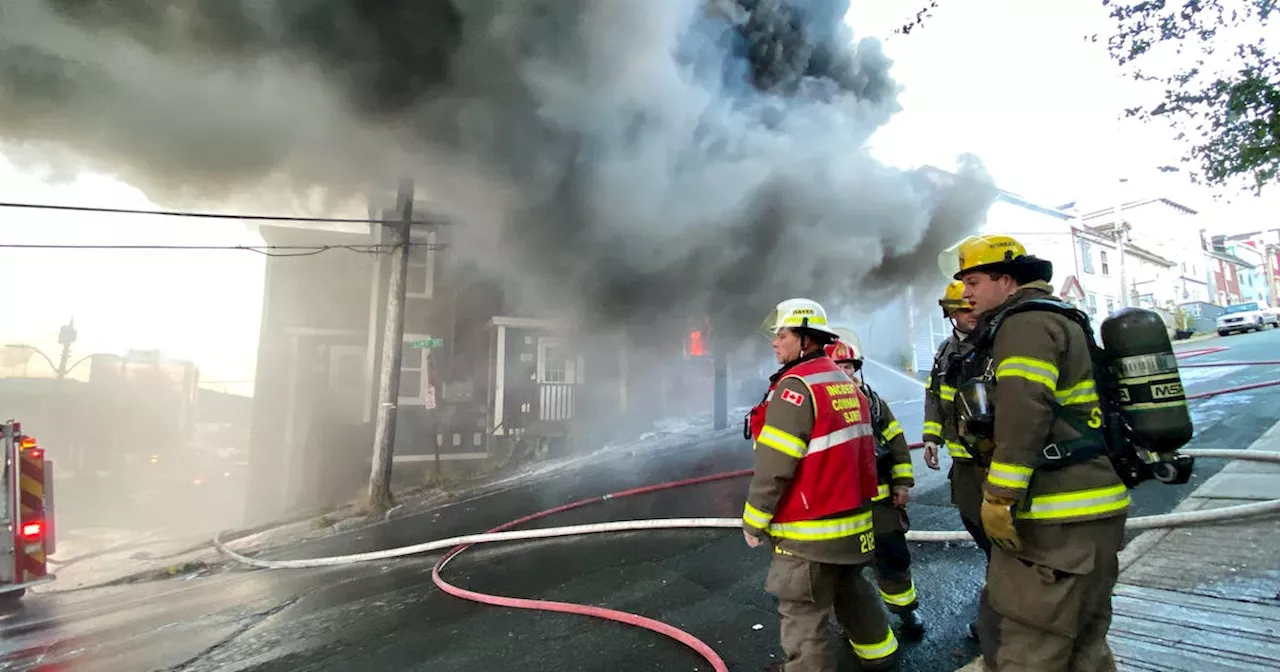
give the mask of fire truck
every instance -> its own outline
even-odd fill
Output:
[[[46,459],[45,451],[38,446],[34,437],[23,435],[20,422],[9,420],[0,425],[0,445],[3,449],[3,475],[0,479],[0,595],[0,604],[16,602],[32,587],[53,581],[55,576],[47,571],[47,557],[55,552],[52,462]]]

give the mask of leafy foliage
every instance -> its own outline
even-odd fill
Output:
[[[916,13],[915,17],[892,31],[892,34],[908,35],[915,28],[922,25],[925,19],[932,18],[933,10],[937,8],[938,4],[937,0],[930,0],[928,4]]]
[[[1211,185],[1223,185],[1241,178],[1250,181],[1255,192],[1276,181],[1280,171],[1280,58],[1268,51],[1264,35],[1275,0],[1186,0],[1172,3],[1161,0],[1130,2],[1103,0],[1118,30],[1108,41],[1109,54],[1119,64],[1130,68],[1135,79],[1162,83],[1165,90],[1159,103],[1126,109],[1126,116],[1147,120],[1166,118],[1178,132],[1178,138],[1192,143],[1184,162],[1198,164],[1192,171],[1192,178]],[[1150,74],[1159,46],[1171,47],[1175,56],[1172,73]],[[1249,30],[1251,42],[1230,44],[1232,30]],[[1215,67],[1212,62],[1230,54],[1230,65]]]

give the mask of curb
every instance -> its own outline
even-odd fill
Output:
[[[1128,543],[1119,553],[1119,571],[1122,573],[1138,559],[1157,545],[1177,528],[1169,528],[1144,531]],[[1208,506],[1211,500],[1198,496],[1208,485],[1208,479],[1184,499],[1172,512],[1179,512],[1200,510]],[[1248,450],[1254,450],[1262,444],[1280,441],[1280,420],[1265,431],[1249,446]],[[1238,460],[1231,460],[1224,468],[1229,465]]]

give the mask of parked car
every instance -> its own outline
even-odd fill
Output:
[[[1247,302],[1228,306],[1225,310],[1217,319],[1216,324],[1217,333],[1222,337],[1234,332],[1260,331],[1268,326],[1280,327],[1280,312],[1258,302]]]

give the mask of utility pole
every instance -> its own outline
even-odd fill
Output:
[[[385,239],[392,248],[380,372],[379,404],[376,415],[374,446],[368,494],[369,515],[382,515],[395,505],[390,485],[391,480],[401,371],[406,296],[408,248],[413,213],[414,187],[411,180],[405,179],[400,182],[397,198],[397,211],[400,217],[398,222],[383,222]]]
[[[726,349],[723,338],[718,338],[714,329],[710,332],[713,364],[714,404],[713,426],[715,430],[722,430],[727,428],[727,359]]]
[[[1121,307],[1130,307],[1130,293],[1126,278],[1125,250],[1128,233],[1122,222],[1123,200],[1123,186],[1118,186],[1116,194],[1116,201],[1113,209],[1115,219],[1113,226],[1118,253],[1120,294]],[[1127,178],[1121,177],[1118,181],[1118,185],[1128,182]]]
[[[65,379],[69,372],[68,367],[71,346],[76,341],[77,335],[74,325],[74,317],[72,317],[67,325],[65,325],[60,329],[58,342],[62,347],[59,364],[56,372],[59,380]]]

